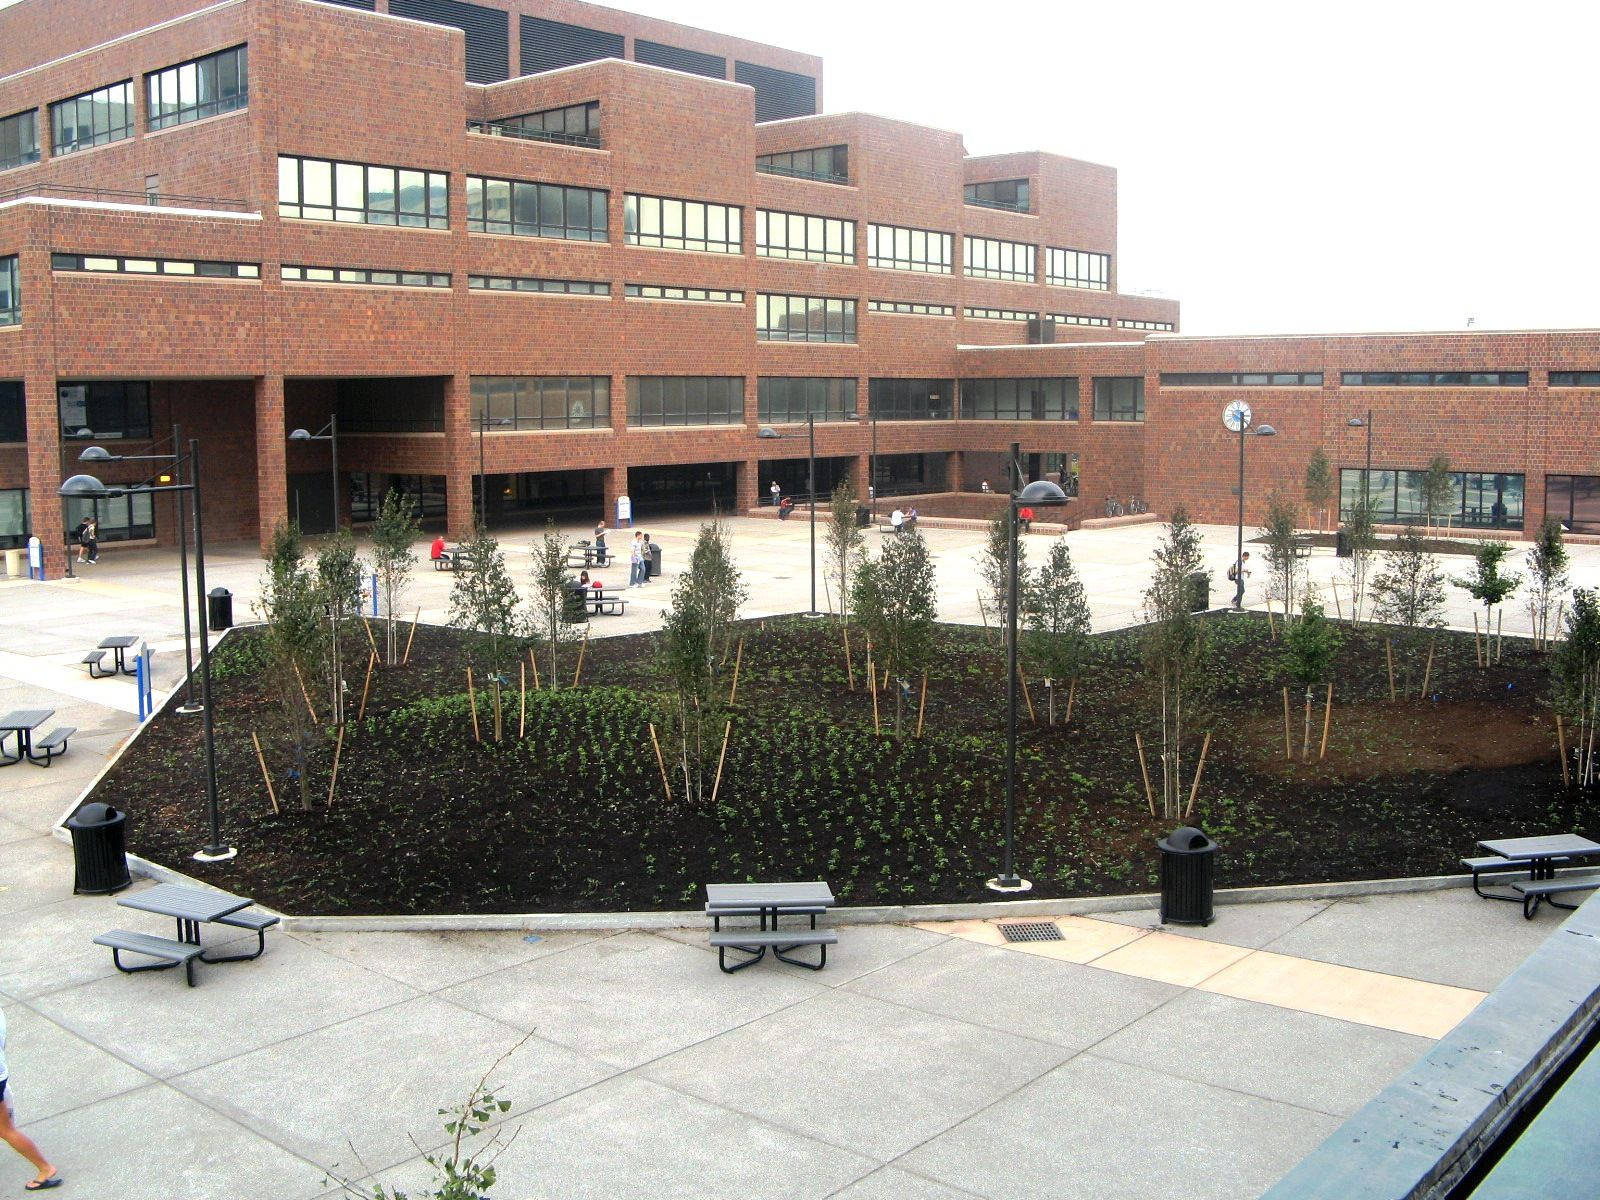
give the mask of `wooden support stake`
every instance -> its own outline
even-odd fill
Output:
[[[530,645],[529,650],[529,658],[533,670],[534,686],[535,690],[540,690],[542,687],[538,665],[536,649]]]
[[[1391,702],[1395,701],[1396,697],[1391,639],[1385,637],[1385,644],[1389,691]]]
[[[871,693],[875,734],[881,734],[881,728],[879,715],[878,696],[876,687],[872,686]],[[874,666],[869,659],[868,668],[869,676],[875,686],[876,679],[876,674]]]
[[[1065,714],[1064,713],[1063,723],[1070,723],[1074,704],[1076,684],[1078,682],[1075,675],[1070,682]]]
[[[364,713],[369,693],[370,685],[375,667],[378,661],[378,651],[374,648],[370,654],[360,704],[358,710],[358,721],[364,719]]]
[[[742,661],[743,636],[742,634],[737,645],[734,668],[731,684],[728,704],[731,708],[735,702]]]
[[[372,650],[377,653],[377,644],[374,637],[369,619],[365,614],[360,614],[362,622]]]
[[[715,805],[717,794],[720,787],[720,780],[723,773],[723,769],[731,732],[731,717],[726,724],[724,737],[710,800],[711,805]]]
[[[1275,621],[1270,594],[1267,600],[1267,613],[1269,620],[1269,640],[1275,642],[1277,637]]]
[[[1333,685],[1330,681],[1327,685],[1324,722],[1319,753],[1319,761],[1325,757],[1331,718],[1331,704],[1333,692]]]
[[[1501,660],[1503,649],[1503,604],[1496,614],[1496,639],[1494,661],[1497,665]]]
[[[922,675],[921,695],[919,702],[917,724],[915,737],[920,739],[922,735],[927,694],[927,674],[925,670]]]
[[[1290,705],[1288,689],[1285,685],[1282,690],[1283,706],[1284,730],[1286,753],[1286,759],[1292,762],[1292,749],[1290,715]]]
[[[1018,677],[1029,714],[1029,719],[1031,723],[1037,724],[1037,720],[1035,710],[1028,689],[1025,676],[1019,665],[1018,672]]]
[[[1564,601],[1558,603],[1555,619],[1551,628],[1554,632],[1548,632],[1544,645],[1547,650],[1553,646],[1558,639],[1564,610]]]
[[[1309,686],[1306,690],[1304,705],[1304,718],[1302,748],[1302,761],[1309,759],[1309,745],[1312,715],[1312,702],[1311,691]]]
[[[1156,814],[1153,793],[1140,734],[1136,730],[1135,737],[1137,752],[1147,798],[1147,805],[1151,816],[1155,818]]]
[[[291,661],[292,666],[314,726],[319,726],[320,722],[301,673],[297,662]]]
[[[501,686],[497,675],[493,677],[493,687],[492,692],[494,720],[494,737],[497,744],[502,740],[502,732],[503,728],[501,698]]]
[[[845,662],[847,670],[847,678],[849,690],[854,691],[854,680],[851,647],[849,641],[848,628],[841,623],[841,633],[843,642]]]
[[[1475,657],[1477,665],[1481,668],[1485,665],[1479,638],[1479,626],[1478,615],[1474,609],[1474,631]]]
[[[983,627],[987,631],[988,627],[987,614],[981,590],[976,593],[978,606]]]
[[[1555,718],[1558,741],[1558,751],[1560,759],[1564,787],[1570,787],[1570,781],[1566,753],[1563,720],[1561,714],[1557,713]]]
[[[587,643],[589,639],[589,627],[586,623],[584,635],[580,643],[580,649],[575,670],[572,687],[576,688],[579,684]]]
[[[1336,610],[1336,616],[1342,621],[1342,609],[1336,580],[1330,580],[1330,588],[1332,592]]]
[[[527,666],[519,661],[520,700],[519,739],[525,737],[527,690]]]
[[[251,736],[275,816],[280,812],[279,804],[276,798],[275,791],[264,757],[258,736],[252,731]],[[1563,770],[1565,773],[1565,767],[1563,763]]]
[[[1189,800],[1184,813],[1184,819],[1188,819],[1194,808],[1212,734],[1209,729],[1205,736],[1193,779]]]
[[[1421,698],[1426,700],[1428,692],[1428,685],[1431,675],[1431,666],[1433,659],[1435,646],[1433,642],[1430,642],[1428,656],[1426,662],[1425,670],[1422,687]]]
[[[469,666],[466,671],[469,694],[469,699],[475,742],[481,742],[476,704],[472,670]]]
[[[342,723],[339,728],[335,754],[332,766],[327,804],[327,808],[331,809],[334,799],[336,783],[346,726]]]
[[[402,658],[402,665],[408,664],[413,640],[415,636],[420,618],[420,605],[416,612],[412,626],[406,642],[405,649]]]
[[[652,721],[649,725],[649,730],[663,785],[667,803],[672,803],[672,792],[662,753],[654,724]]]

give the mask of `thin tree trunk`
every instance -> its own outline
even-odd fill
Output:
[[[1309,759],[1309,743],[1311,728],[1312,694],[1309,684],[1305,689],[1304,704],[1304,721],[1303,728],[1302,761]]]

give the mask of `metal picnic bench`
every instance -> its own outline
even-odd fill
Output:
[[[210,964],[252,960],[264,953],[265,930],[279,923],[280,917],[262,912],[245,912],[255,903],[250,899],[223,892],[171,884],[163,884],[119,899],[119,906],[173,917],[177,925],[177,940],[126,930],[114,930],[93,938],[94,943],[112,948],[115,968],[127,974],[184,965],[189,986],[195,986],[193,965],[196,960]],[[259,941],[254,953],[207,956],[200,940],[200,925],[216,924],[255,932]],[[151,963],[126,967],[119,956],[125,951],[157,960]]]
[[[1471,871],[1474,891],[1482,898],[1521,902],[1525,919],[1532,919],[1541,901],[1568,910],[1578,907],[1555,900],[1555,895],[1600,887],[1600,873],[1556,875],[1556,866],[1600,856],[1600,844],[1576,834],[1484,840],[1477,847],[1488,852],[1486,856],[1461,859],[1462,864]],[[1508,884],[1513,894],[1483,891],[1480,878],[1486,874]],[[1503,877],[1526,871],[1527,880],[1510,880]]]
[[[26,760],[48,768],[54,758],[66,752],[69,738],[77,732],[76,727],[64,726],[57,727],[35,742],[32,732],[45,724],[54,714],[54,709],[46,710],[16,710],[0,718],[0,766],[12,765]],[[5,749],[5,742],[12,733],[17,736],[17,751],[14,755]]]
[[[709,937],[710,945],[718,949],[719,968],[728,974],[756,964],[770,948],[779,961],[817,971],[825,968],[827,946],[838,943],[835,931],[816,929],[816,919],[836,902],[826,881],[782,883],[707,884],[705,910],[713,925]],[[721,929],[723,917],[757,917],[759,928]],[[785,953],[807,944],[819,947],[819,962],[810,963]],[[779,929],[780,917],[809,915],[810,927]],[[725,954],[731,947],[750,957],[729,967]]]

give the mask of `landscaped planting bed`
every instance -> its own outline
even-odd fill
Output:
[[[257,630],[235,630],[213,656],[223,835],[240,850],[234,861],[202,867],[189,857],[207,839],[200,721],[165,708],[92,795],[129,812],[129,850],[290,912],[332,914],[674,909],[697,906],[706,881],[827,878],[844,904],[982,901],[1000,862],[1004,787],[1004,660],[993,632],[941,626],[921,739],[888,733],[891,697],[879,695],[886,732],[876,734],[857,649],[855,691],[848,688],[838,623],[794,618],[746,624],[734,723],[716,806],[667,802],[647,723],[658,700],[654,634],[591,641],[579,689],[528,694],[527,737],[518,738],[518,683],[506,691],[506,741],[474,741],[462,643],[451,629],[421,627],[407,667],[377,671],[365,719],[348,725],[332,808],[325,805],[335,741],[323,726],[308,778],[314,809],[302,812],[283,749],[269,736],[279,711],[260,683]],[[1309,761],[1300,761],[1304,692],[1292,691],[1293,760],[1285,760],[1281,652],[1262,616],[1218,614],[1209,619],[1214,650],[1204,711],[1192,714],[1185,763],[1193,762],[1204,730],[1213,734],[1192,820],[1217,839],[1219,887],[1451,873],[1479,837],[1600,830],[1600,805],[1562,789],[1544,658],[1523,641],[1506,639],[1502,663],[1478,669],[1471,635],[1439,634],[1426,699],[1419,698],[1426,648],[1394,645],[1399,700],[1390,702],[1383,627],[1343,625],[1326,759],[1318,760],[1323,692],[1317,691]],[[1043,681],[1027,681],[1040,723],[1021,713],[1016,862],[1040,898],[1149,891],[1157,875],[1156,840],[1176,822],[1151,817],[1133,745],[1136,730],[1150,743],[1159,728],[1136,630],[1097,636],[1098,662],[1078,683],[1071,723],[1046,727]],[[260,731],[283,811],[273,814],[250,734]],[[486,740],[492,727],[479,679],[479,717]],[[914,727],[921,680],[913,680],[908,725]]]

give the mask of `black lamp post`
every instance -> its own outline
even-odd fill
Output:
[[[1004,852],[1002,871],[998,876],[987,881],[987,887],[998,892],[1023,892],[1031,890],[1032,883],[1017,876],[1014,865],[1015,781],[1016,770],[1018,649],[1018,566],[1019,510],[1023,507],[1066,504],[1067,495],[1054,481],[1038,480],[1023,486],[1019,459],[1021,443],[1012,443],[1010,458],[1011,483],[1008,510],[1007,653],[1007,736],[1005,781]]]
[[[178,525],[178,540],[184,632],[186,702],[175,710],[184,716],[201,712],[202,705],[195,697],[191,618],[189,603],[189,575],[187,557],[188,534],[183,502],[179,500],[176,505]],[[182,446],[180,426],[174,424],[171,438],[173,454],[130,455],[114,456],[100,446],[89,446],[78,456],[81,462],[137,461],[163,461],[173,463],[173,482],[182,484],[182,456],[178,449]]]
[[[487,529],[486,471],[485,464],[485,446],[487,429],[491,426],[498,427],[510,426],[513,422],[510,418],[490,418],[486,407],[480,413],[479,423],[480,443],[479,500],[479,528]]]
[[[1348,427],[1366,429],[1365,468],[1362,487],[1362,500],[1364,509],[1370,509],[1369,493],[1372,464],[1372,441],[1373,419],[1372,411],[1369,407],[1364,417],[1352,417],[1347,422]]]
[[[814,412],[807,411],[808,446],[808,489],[810,513],[810,605],[807,615],[812,618],[821,616],[816,605],[816,499]],[[761,426],[758,430],[758,437],[762,439],[780,439],[784,436],[770,426]]]
[[[333,512],[332,525],[335,532],[340,528],[339,480],[337,450],[337,412],[330,414],[329,422],[314,435],[303,428],[294,429],[288,436],[290,441],[298,442],[319,441],[326,441],[330,442]]]
[[[192,492],[195,529],[197,604],[204,605],[206,597],[200,455],[198,440],[190,438],[187,456],[191,482],[166,485],[135,485],[109,488],[97,478],[86,474],[74,475],[62,482],[58,494],[66,498],[97,500],[136,494],[153,494],[169,492]],[[201,622],[201,661],[204,752],[209,825],[209,842],[193,856],[197,861],[210,862],[233,858],[237,850],[222,843],[219,824],[209,648],[203,609],[199,614]],[[119,461],[117,457],[98,447],[89,447],[81,457],[91,461]],[[175,464],[181,464],[182,456],[175,456]]]
[[[1252,413],[1249,405],[1240,399],[1229,403],[1224,409],[1223,420],[1226,428],[1238,434],[1237,534],[1235,566],[1236,570],[1236,585],[1233,606],[1236,611],[1241,611],[1244,592],[1243,535],[1245,504],[1245,440],[1251,424]],[[1268,437],[1275,436],[1277,431],[1270,425],[1263,425],[1253,430],[1255,436]]]

